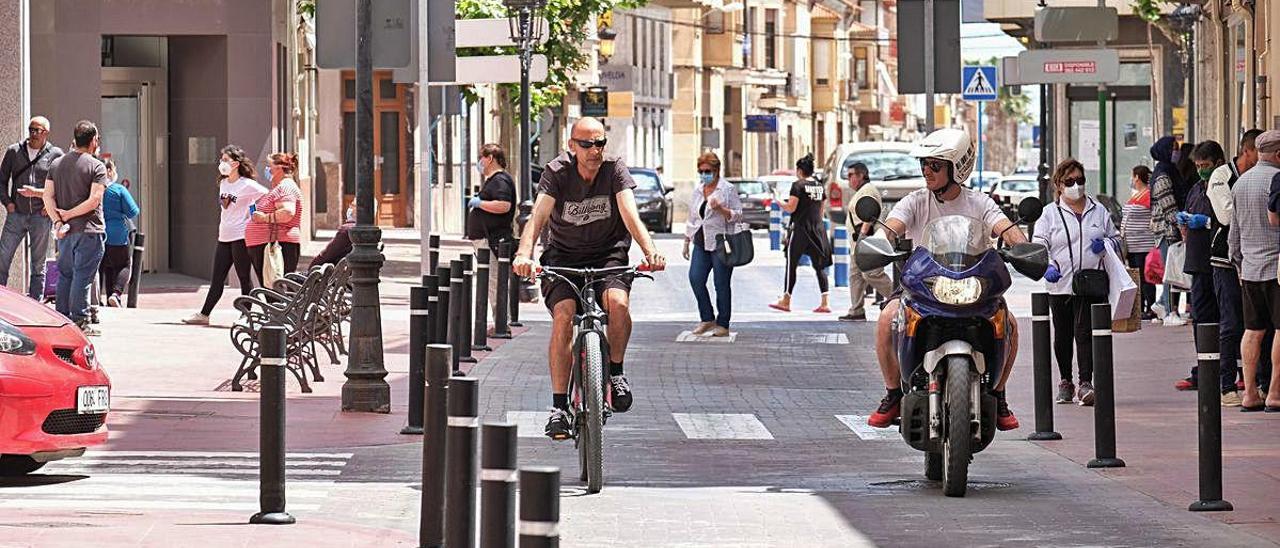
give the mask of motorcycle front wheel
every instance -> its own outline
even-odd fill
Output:
[[[943,479],[943,457],[941,453],[931,452],[925,452],[925,475],[928,480],[939,481]]]
[[[967,473],[972,453],[971,409],[970,402],[970,364],[968,358],[954,356],[948,358],[946,364],[945,423],[945,438],[942,459],[944,467],[942,480],[944,495],[951,497],[964,497],[967,486]]]

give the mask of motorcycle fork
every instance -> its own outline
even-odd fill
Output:
[[[937,440],[941,438],[942,432],[942,418],[943,410],[941,388],[940,373],[936,370],[933,372],[929,373],[928,388],[928,397],[929,407],[928,411],[929,437],[930,440]]]
[[[971,381],[970,387],[971,421],[971,433],[975,440],[981,440],[982,433],[981,424],[981,419],[982,415],[981,408],[982,403],[981,392],[981,388],[983,385],[981,375],[973,375]]]

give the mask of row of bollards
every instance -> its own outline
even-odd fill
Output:
[[[1086,463],[1089,468],[1125,467],[1125,462],[1117,456],[1116,441],[1114,360],[1112,335],[1112,312],[1109,304],[1093,304],[1090,310],[1092,355],[1094,366],[1095,403],[1094,410],[1095,458]],[[1232,511],[1233,506],[1222,498],[1222,434],[1220,396],[1217,382],[1200,382],[1198,389],[1199,499],[1190,505],[1190,511]],[[1027,437],[1031,440],[1059,440],[1063,438],[1054,428],[1052,390],[1052,352],[1048,294],[1040,292],[1032,294],[1033,363],[1034,371],[1035,431]],[[1196,324],[1195,341],[1200,379],[1218,379],[1220,371],[1218,324]]]

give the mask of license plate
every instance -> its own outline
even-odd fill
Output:
[[[83,386],[77,388],[77,412],[81,414],[101,414],[109,411],[110,401],[109,386]]]

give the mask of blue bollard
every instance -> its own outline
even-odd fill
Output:
[[[847,227],[843,225],[838,225],[834,227],[833,249],[834,277],[835,287],[848,287],[849,283],[849,259],[850,261]]]
[[[769,228],[770,250],[776,251],[781,249],[782,221],[782,211],[780,205],[777,201],[771,201],[769,208]]]

